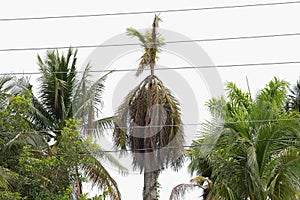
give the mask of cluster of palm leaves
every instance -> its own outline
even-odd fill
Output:
[[[255,99],[252,98],[250,92],[244,92],[238,88],[232,83],[227,83],[227,99],[222,98],[210,100],[207,105],[213,117],[211,121],[203,124],[201,131],[201,138],[194,142],[194,146],[188,153],[191,159],[190,170],[197,173],[204,181],[186,185],[179,186],[173,190],[172,198],[177,199],[183,194],[186,188],[198,187],[203,189],[203,199],[249,199],[253,200],[280,199],[299,199],[300,179],[300,153],[299,146],[300,130],[299,113],[285,111],[286,93],[289,85],[284,81],[275,78],[263,89],[258,93]]]
[[[77,50],[69,49],[66,55],[60,55],[58,50],[48,51],[44,59],[38,56],[38,63],[40,67],[41,75],[39,80],[40,86],[37,97],[32,91],[32,87],[25,78],[17,80],[10,77],[2,77],[1,82],[1,91],[0,98],[3,108],[11,103],[9,99],[21,93],[29,94],[30,102],[27,109],[29,113],[21,117],[26,122],[30,128],[30,137],[24,137],[20,135],[11,138],[7,141],[6,146],[18,144],[19,140],[23,142],[19,150],[25,145],[41,146],[41,144],[33,144],[32,137],[34,132],[38,133],[39,138],[43,141],[44,149],[42,154],[56,155],[58,147],[62,138],[61,133],[65,126],[68,119],[81,119],[80,131],[83,133],[79,139],[83,141],[89,135],[93,134],[100,135],[105,128],[112,126],[112,117],[108,118],[98,119],[97,113],[101,108],[102,104],[101,97],[103,91],[106,75],[102,76],[94,82],[90,82],[88,78],[89,74],[90,66],[86,67],[80,79],[76,73]],[[88,153],[84,156],[88,158],[90,162],[76,167],[76,173],[80,172],[86,176],[93,185],[97,186],[101,189],[107,190],[112,199],[120,199],[120,193],[115,181],[110,175],[99,160],[104,158],[108,160],[115,166],[121,170],[125,170],[113,157],[108,154],[102,153]],[[78,177],[73,180],[70,179],[70,184],[74,183],[74,195],[77,199],[82,193],[82,181]],[[26,133],[23,126],[21,131]],[[48,141],[53,142],[49,147]],[[21,127],[16,124],[15,127]],[[68,176],[67,171],[65,176]]]

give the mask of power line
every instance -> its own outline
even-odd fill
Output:
[[[172,67],[168,67],[156,68],[155,70],[159,71],[168,70],[182,70],[208,68],[223,68],[242,67],[261,66],[283,65],[300,64],[300,61],[284,61],[280,62],[272,62],[252,63],[233,64],[219,65],[213,65],[193,66],[186,66]],[[131,69],[127,68],[129,69],[114,69],[110,70],[106,69],[100,70],[91,70],[88,72],[93,73],[112,72],[127,72],[136,71],[136,69]],[[22,72],[0,73],[0,76],[15,75],[38,75],[43,73],[41,72],[35,71],[37,72]],[[53,72],[53,74],[61,74],[68,73],[70,72]],[[84,71],[76,71],[76,73],[84,73]],[[145,71],[149,70],[150,69],[145,69]]]
[[[237,40],[258,39],[266,38],[285,37],[300,36],[300,33],[296,32],[297,33],[289,33],[277,34],[263,35],[245,36],[231,37],[217,38],[197,39],[185,40],[171,41],[167,41],[163,43],[167,44],[188,43],[195,42],[207,42],[222,41]],[[0,52],[21,51],[35,51],[44,50],[63,49],[74,48],[78,49],[83,48],[103,48],[112,47],[133,46],[140,46],[140,43],[125,43],[121,44],[104,44],[84,45],[66,46],[46,47],[36,47],[16,48],[10,48],[0,49]],[[148,44],[151,45],[151,43]]]
[[[228,124],[247,123],[259,123],[272,122],[285,121],[289,121],[300,120],[300,118],[283,118],[281,119],[268,119],[264,120],[264,119],[259,120],[255,120],[235,121],[222,122],[221,120],[217,123],[221,125]],[[129,127],[125,126],[119,126],[116,128],[125,129],[139,129],[152,128],[169,127],[188,126],[196,126],[205,124],[205,122],[199,122],[197,123],[187,123],[180,125],[170,125],[166,124],[162,125],[158,125],[138,126],[133,126]],[[55,132],[61,132],[65,130],[61,129],[55,129],[53,130],[40,130],[34,131],[14,132],[0,132],[2,134],[9,134],[16,133],[14,134],[31,133],[36,133]],[[82,129],[85,131],[93,131],[100,130],[96,128],[92,128],[90,129]],[[104,129],[109,130],[114,130],[114,127],[107,127]]]
[[[284,5],[295,4],[299,4],[300,2],[300,1],[289,1],[287,2],[277,2],[267,3],[247,4],[239,5],[219,6],[207,7],[197,8],[175,9],[160,10],[142,11],[124,12],[106,13],[92,14],[66,15],[52,16],[30,17],[5,18],[1,18],[0,21],[20,21],[39,20],[60,19],[81,18],[99,17],[112,16],[136,15],[144,14],[165,13],[183,12],[200,11],[211,10],[230,9],[239,8],[256,7],[275,6]]]
[[[267,142],[281,142],[286,141],[288,142],[292,140],[294,141],[296,140],[300,140],[300,138],[298,137],[279,137],[281,138],[261,139],[263,140],[243,141],[230,142],[216,143],[200,143],[191,145],[175,146],[166,146],[160,149],[155,149],[155,151],[158,150],[162,150],[175,149],[184,148],[181,150],[183,150],[195,147],[210,146],[210,147],[227,145],[244,144],[250,144],[250,142],[254,143]],[[49,155],[45,154],[38,155],[39,157],[44,156],[44,157],[55,156],[55,157],[62,156],[86,155],[92,155],[104,153],[111,153],[126,152],[147,153],[151,151],[153,152],[153,148],[141,148],[139,149],[129,149],[109,150],[100,150],[85,152],[80,152],[65,154],[67,153],[58,153]],[[17,158],[15,159],[21,158],[26,156],[18,155],[16,156],[0,155],[0,158]],[[146,151],[144,152],[138,152],[140,151]]]

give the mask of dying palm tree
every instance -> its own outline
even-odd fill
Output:
[[[124,101],[119,107],[115,115],[114,143],[116,148],[129,149],[132,151],[133,161],[133,167],[139,169],[144,172],[144,179],[143,200],[153,200],[158,199],[158,184],[157,180],[161,170],[169,166],[173,167],[176,171],[183,164],[182,147],[184,139],[182,126],[180,106],[178,101],[171,92],[158,77],[154,75],[154,70],[157,58],[157,54],[163,44],[162,39],[157,30],[160,19],[156,14],[152,25],[152,29],[142,33],[132,28],[128,28],[127,32],[129,36],[134,36],[139,39],[144,50],[144,54],[141,58],[136,75],[140,75],[149,66],[151,74],[147,77],[127,95]]]
[[[103,83],[106,79],[106,75],[102,76],[94,82],[90,82],[88,78],[89,74],[90,66],[87,66],[82,75],[81,79],[78,79],[76,72],[77,50],[73,51],[70,47],[66,56],[63,53],[61,56],[57,50],[49,51],[44,59],[38,56],[38,63],[40,67],[41,75],[40,80],[39,96],[33,96],[33,102],[34,106],[32,110],[31,120],[37,130],[43,131],[48,137],[53,138],[56,143],[52,147],[50,153],[56,154],[56,144],[59,144],[61,137],[61,131],[65,126],[66,120],[70,118],[82,119],[82,139],[85,138],[85,134],[91,134],[95,133],[100,134],[103,130],[112,125],[112,118],[97,119],[97,113],[101,108],[102,102],[101,97],[104,87]],[[120,194],[116,182],[110,175],[99,160],[104,158],[107,159],[114,165],[120,169],[124,170],[113,157],[108,154],[87,154],[93,162],[93,165],[78,166],[75,173],[78,174],[81,169],[90,181],[101,189],[107,189],[112,199],[120,200]],[[77,199],[82,193],[82,182],[78,176],[75,181],[76,195]]]

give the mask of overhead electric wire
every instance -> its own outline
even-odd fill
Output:
[[[3,21],[3,22],[8,21],[22,21],[39,20],[60,19],[81,18],[99,17],[112,16],[136,15],[146,14],[163,13],[185,12],[198,11],[212,10],[229,9],[241,8],[256,7],[277,6],[284,5],[299,4],[300,2],[300,1],[289,1],[285,2],[281,2],[261,3],[252,4],[234,5],[217,6],[207,7],[193,8],[173,9],[157,10],[143,11],[121,12],[110,13],[88,14],[67,15],[51,16],[31,17],[27,17],[5,18],[0,18],[0,22]]]
[[[259,120],[255,120],[235,121],[222,122],[221,120],[217,123],[221,125],[228,124],[247,123],[261,123],[270,122],[287,121],[300,120],[300,118],[284,118],[280,119],[268,119],[264,120],[264,119]],[[162,125],[157,125],[137,126],[133,126],[129,127],[125,126],[118,126],[118,128],[123,129],[141,129],[150,128],[169,127],[176,127],[181,126],[179,125],[171,125],[166,124]],[[0,132],[2,134],[9,134],[13,133],[17,134],[24,133],[36,133],[55,132],[60,132],[64,130],[62,129],[55,129],[53,130],[41,130],[33,131],[13,132]],[[196,126],[205,124],[205,122],[199,122],[197,123],[186,123],[181,125],[182,126]],[[83,128],[84,131],[87,131],[100,130],[96,128],[89,129],[85,129]],[[115,128],[113,127],[106,127],[105,130],[112,130]]]
[[[261,35],[245,36],[231,37],[217,38],[197,39],[183,40],[171,41],[167,41],[163,43],[167,44],[188,43],[195,42],[207,42],[222,41],[235,40],[256,39],[266,38],[285,37],[300,36],[300,32],[296,32],[294,33],[285,33],[279,34]],[[78,49],[83,48],[105,48],[110,47],[131,46],[140,46],[140,43],[125,43],[121,44],[103,44],[85,45],[65,46],[45,47],[35,47],[15,48],[8,48],[0,49],[0,52],[21,51],[35,51],[44,50],[63,49],[74,48]]]
[[[272,6],[294,4],[299,4],[300,1],[293,1],[289,2],[281,2],[265,3],[249,4],[239,5],[219,6],[198,8],[176,9],[144,11],[110,13],[94,14],[70,15],[51,16],[33,17],[4,18],[0,18],[0,21],[21,21],[36,20],[59,19],[76,18],[99,17],[109,16],[132,15],[144,14],[161,13],[186,12],[195,11],[210,10],[227,9],[240,8],[253,7]],[[174,41],[167,41],[166,44],[186,43],[193,42],[202,42],[223,41],[230,40],[251,39],[268,38],[279,37],[300,36],[300,33],[287,33],[283,34],[263,35],[220,38],[201,39]],[[208,66],[182,67],[160,68],[155,69],[157,70],[184,69],[207,68],[220,68],[231,67],[254,66],[272,65],[293,64],[299,64],[300,61],[292,61],[288,62],[257,63],[241,64],[224,65]],[[0,52],[13,51],[28,51],[39,50],[62,49],[70,48],[70,46],[60,46],[56,47],[40,47],[18,48],[14,48],[0,49]],[[56,154],[53,156],[58,156],[62,155],[66,156],[79,155],[89,155],[93,153],[109,152],[111,153],[123,151],[141,151],[154,150],[147,148],[140,149],[110,150],[100,150],[93,152],[80,152],[72,154]],[[141,45],[138,43],[131,43],[127,44],[89,45],[83,45],[73,46],[73,48],[83,48],[106,47],[130,46]],[[182,146],[180,147],[187,148],[202,146],[229,145],[234,144],[241,144],[248,143],[248,141],[243,141],[241,142],[231,142],[215,144],[211,143],[205,143],[193,145]],[[283,137],[281,138],[277,138],[258,140],[254,140],[254,142],[285,141],[286,140],[299,140],[299,137]],[[292,120],[299,120],[300,118],[292,118],[290,119],[260,120],[239,121],[233,122],[223,122],[226,123],[256,122],[270,122]],[[122,69],[118,70],[93,70],[90,72],[128,71],[135,71],[135,69]],[[16,74],[40,74],[41,72],[18,72],[14,73],[0,73],[0,75]],[[202,123],[193,123],[189,124],[183,124],[183,126],[192,126],[199,125]],[[162,125],[158,126],[145,126],[150,128],[152,127],[173,126],[175,125]],[[165,149],[178,148],[178,146],[168,146],[163,148]],[[45,130],[43,131],[34,131],[33,133],[52,131],[50,130]],[[132,128],[146,128],[142,126],[131,127]],[[129,128],[127,127],[118,127],[121,128]],[[83,73],[80,71],[76,73]],[[2,158],[6,156],[0,156]],[[23,156],[14,156],[19,157]]]
[[[195,69],[218,68],[223,68],[242,67],[261,66],[283,65],[300,64],[300,61],[284,61],[280,62],[272,62],[252,63],[232,64],[217,65],[213,65],[193,66],[188,66],[170,67],[166,67],[156,68],[155,70],[159,71],[168,70],[176,70]],[[127,68],[129,69],[114,69],[108,70],[110,69],[96,70],[91,70],[88,72],[93,73],[112,72],[127,72],[136,71],[136,69],[131,69]],[[42,74],[42,72],[37,71],[35,72],[10,72],[0,73],[0,76],[17,75],[35,75]],[[51,72],[54,74],[61,74],[68,73],[70,72]],[[84,71],[76,71],[76,73],[84,73]],[[145,69],[145,71],[149,70],[151,69]],[[102,66],[95,66],[98,67],[104,67]]]
[[[163,150],[170,149],[179,148],[183,148],[183,150],[187,148],[189,149],[194,147],[209,146],[215,146],[230,145],[247,144],[250,142],[258,143],[261,142],[273,142],[280,141],[278,142],[300,140],[300,137],[280,137],[278,138],[274,138],[257,140],[255,139],[252,141],[237,141],[233,142],[211,143],[203,143],[187,145],[177,146],[166,146],[162,148]],[[89,155],[103,153],[112,153],[125,152],[129,152],[144,153],[138,151],[145,151],[145,153],[150,150],[154,150],[151,148],[142,148],[140,149],[124,149],[104,150],[102,149],[94,151],[83,152],[79,152],[68,154],[63,153],[59,154],[45,155],[43,154],[38,156],[64,156],[85,155]],[[231,123],[252,122],[272,122],[281,121],[300,120],[300,118],[286,118],[288,119],[284,119],[262,120],[250,120],[246,121],[226,122],[222,122],[225,123]],[[17,134],[24,133],[36,133],[49,132],[50,130],[44,130],[44,131],[22,132],[1,132],[2,134],[5,133],[19,133]],[[0,155],[0,158],[10,158],[14,159],[15,158],[17,159],[25,156],[20,155],[14,156]],[[188,124],[183,124],[183,126],[186,126],[199,125],[203,123],[190,123]],[[162,127],[160,126],[147,126],[150,127]],[[137,127],[130,127],[133,128],[142,128],[139,126]],[[62,130],[51,130],[53,131],[64,131]],[[174,125],[168,125],[171,126],[176,126]],[[125,128],[129,128],[127,127],[122,127]],[[91,130],[95,130],[93,129],[88,129]]]
[[[293,140],[293,141],[298,140],[300,140],[300,137],[283,137],[279,138],[265,139],[260,140],[246,141],[227,142],[219,143],[202,143],[190,145],[176,146],[166,146],[161,149],[155,149],[155,151],[160,150],[174,149],[183,148],[183,150],[189,149],[195,147],[210,146],[208,147],[218,146],[229,145],[248,144],[250,142],[258,142],[256,143],[263,142],[275,142],[280,141],[278,142]],[[154,150],[151,148],[142,148],[138,149],[129,149],[109,150],[102,150],[104,149],[93,151],[84,152],[68,153],[58,153],[49,155],[47,154],[41,154],[37,156],[39,157],[62,156],[86,155],[92,155],[104,153],[111,153],[126,152],[143,153],[147,153]],[[27,156],[17,155],[13,156],[5,155],[0,155],[0,158],[7,158],[16,159],[25,157]],[[144,152],[138,152],[140,151],[146,151]]]

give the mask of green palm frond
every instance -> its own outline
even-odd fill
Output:
[[[94,162],[89,162],[89,164],[83,165],[82,169],[91,182],[93,187],[96,186],[101,190],[106,191],[104,190],[108,191],[108,193],[109,197],[113,200],[119,200],[121,199],[121,195],[116,182],[110,175],[103,165],[96,159],[92,156],[89,156],[89,159]]]
[[[49,114],[41,102],[34,96],[32,96],[32,107],[30,107],[30,112],[29,119],[32,123],[35,126],[36,130],[49,130],[53,129],[54,126],[55,128],[55,124],[53,122],[56,120],[52,118],[53,116]]]
[[[5,189],[5,191],[13,191],[13,187],[14,183],[17,178],[17,174],[7,168],[6,168],[2,166],[0,166],[0,188]]]
[[[14,78],[8,75],[5,76],[1,76],[0,79],[0,92],[3,93],[8,93],[14,86],[14,85],[12,81],[13,79]]]
[[[88,133],[96,133],[97,136],[100,136],[103,132],[105,127],[106,128],[112,127],[112,122],[107,118],[101,119],[95,120],[97,119],[103,105],[102,94],[104,90],[104,82],[108,76],[111,72],[108,73],[102,76],[93,83],[88,79],[89,73],[91,67],[92,66],[88,65],[85,70],[81,79],[78,83],[76,88],[77,88],[74,94],[73,101],[73,108],[75,108],[73,111],[73,116],[76,118],[81,118],[83,121],[83,128],[86,129]]]
[[[218,118],[222,120],[225,120],[226,118],[226,101],[223,96],[219,98],[213,98],[208,101],[205,105],[208,109],[211,114],[214,118]]]
[[[281,110],[283,107],[285,103],[286,98],[286,94],[289,85],[288,82],[281,80],[275,77],[275,78],[268,83],[265,88],[261,90],[257,97],[257,100],[260,101],[266,102],[270,102],[273,107],[279,110]]]
[[[270,185],[270,197],[273,199],[298,199],[297,196],[297,191],[299,190],[300,186],[300,181],[299,183],[300,175],[300,153],[299,149],[290,147],[284,150],[277,155],[275,159],[277,160],[278,164],[276,168],[275,169],[276,173],[274,173],[274,179],[272,179],[272,183]]]
[[[158,58],[157,54],[160,52],[160,47],[165,44],[162,42],[164,41],[163,37],[157,32],[158,25],[161,20],[158,15],[155,15],[155,17],[152,25],[152,29],[150,30],[145,31],[145,33],[142,33],[137,30],[133,28],[128,28],[127,31],[127,35],[131,36],[132,37],[137,37],[141,43],[144,52],[140,59],[139,66],[136,73],[136,76],[139,76],[148,66],[151,70],[151,74],[153,75],[154,73],[154,69],[156,62]]]
[[[72,105],[72,95],[75,85],[76,70],[75,67],[77,59],[76,57],[77,53],[77,49],[74,53],[71,47],[68,51],[67,56],[61,55],[55,50],[47,52],[47,56],[44,60],[38,55],[38,62],[42,75],[39,80],[41,84],[40,91],[40,97],[41,101],[44,106],[45,110],[51,115],[57,125],[57,128],[62,128],[64,121],[72,115],[70,113]]]
[[[133,28],[127,28],[127,35],[133,37],[137,37],[141,43],[141,45],[145,48],[146,48],[146,44],[147,42],[145,36],[137,30]]]
[[[113,124],[114,117],[104,117],[106,118],[102,118],[94,121],[94,123],[93,134],[98,137],[102,136],[105,131],[108,130],[112,130],[114,127],[114,122]]]
[[[288,84],[284,81],[275,78],[269,82],[264,89],[260,90],[256,98],[252,99],[250,94],[244,92],[238,88],[233,83],[227,84],[228,99],[212,99],[207,104],[214,118],[210,121],[203,124],[200,132],[201,136],[198,140],[193,143],[197,145],[188,151],[188,156],[191,160],[189,167],[191,171],[206,175],[211,179],[214,184],[213,188],[209,193],[207,199],[259,199],[263,200],[270,199],[297,199],[300,181],[299,164],[299,151],[300,125],[299,120],[295,120],[293,114],[288,114],[282,111]],[[221,111],[226,103],[225,109],[226,115]],[[221,119],[221,123],[217,123]]]

